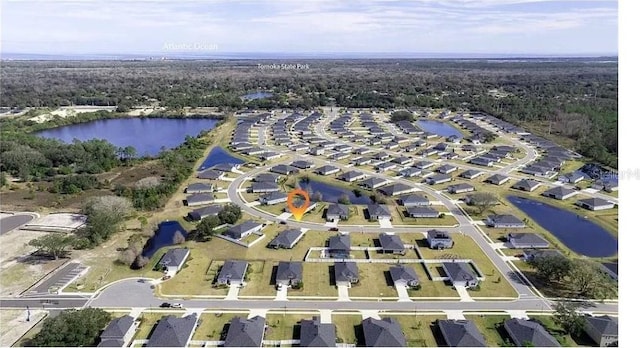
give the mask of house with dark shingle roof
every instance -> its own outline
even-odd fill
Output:
[[[455,286],[463,286],[469,288],[476,287],[479,283],[476,272],[473,271],[468,263],[464,262],[443,262],[442,265],[444,270],[447,275],[449,281]]]
[[[438,319],[436,321],[436,325],[439,329],[445,342],[447,347],[486,347],[486,342],[483,336],[479,331],[475,323],[469,320],[456,320],[450,319],[446,320]]]
[[[399,197],[398,202],[399,200],[400,204],[406,207],[424,206],[428,206],[430,205],[430,201],[425,197],[421,195],[415,194],[410,194],[403,196]]]
[[[326,221],[332,221],[347,220],[349,217],[349,207],[346,205],[335,203],[331,203],[328,207],[326,211]]]
[[[526,227],[525,223],[514,215],[506,214],[499,214],[497,215],[489,215],[486,221],[487,225],[491,227],[498,228],[524,228]]]
[[[217,216],[220,211],[222,211],[223,207],[224,206],[218,205],[210,205],[212,206],[208,206],[195,209],[188,213],[188,218],[193,221],[198,221],[208,216]]]
[[[353,182],[359,180],[365,179],[366,175],[364,173],[356,171],[351,171],[343,173],[337,178],[346,182]]]
[[[549,257],[565,257],[561,252],[555,249],[523,249],[523,256],[524,260],[529,262],[535,259],[539,259]]]
[[[288,165],[280,164],[279,165],[273,166],[270,170],[271,172],[283,175],[287,175],[299,173],[299,169],[296,168]]]
[[[524,191],[531,192],[533,191],[542,185],[542,183],[538,181],[534,180],[526,179],[522,179],[513,185],[512,188]]]
[[[525,346],[542,347],[560,347],[560,345],[554,337],[550,335],[542,325],[534,321],[517,318],[507,319],[503,324],[503,327],[515,345],[521,347]]]
[[[232,260],[226,260],[225,262],[219,271],[215,283],[217,285],[231,285],[233,284],[238,285],[242,284],[244,280],[245,274],[248,268],[248,261]]]
[[[190,253],[190,250],[187,248],[175,248],[167,251],[163,256],[159,262],[158,265],[162,266],[163,270],[167,273],[175,274],[179,271],[187,260]]]
[[[420,169],[426,169],[436,164],[435,162],[427,161],[418,161],[413,164],[413,167]]]
[[[381,233],[379,236],[379,242],[382,249],[382,253],[402,254],[403,256],[405,253],[405,248],[403,243],[399,236],[392,234]]]
[[[507,238],[513,249],[514,248],[520,249],[529,248],[548,248],[550,243],[543,238],[543,237],[538,234],[534,233],[508,233]]]
[[[315,166],[313,162],[304,160],[298,160],[291,163],[291,166],[301,169],[309,169],[314,167]]]
[[[291,285],[294,286],[301,282],[302,282],[303,271],[302,266],[302,262],[297,262],[289,261],[291,262],[280,261],[278,264],[276,274],[276,283],[282,285],[287,286]]]
[[[457,170],[458,168],[455,166],[448,164],[446,164],[436,168],[436,171],[442,174],[449,174]]]
[[[455,184],[448,187],[447,190],[449,193],[456,194],[471,192],[475,190],[474,186],[467,183],[462,183],[458,184]]]
[[[253,233],[258,232],[264,227],[263,224],[253,221],[245,221],[245,222],[232,226],[223,233],[224,235],[234,239],[239,240]]]
[[[279,180],[279,176],[277,175],[266,173],[263,173],[256,175],[253,179],[254,182],[262,182],[275,183]]]
[[[362,327],[365,341],[364,343],[366,347],[407,347],[407,342],[401,327],[396,319],[387,317],[380,320],[372,318],[367,318],[362,321]]]
[[[267,182],[254,182],[248,189],[249,192],[254,193],[265,193],[276,192],[280,190],[280,188],[277,183]]]
[[[326,165],[319,168],[317,168],[315,172],[318,174],[323,175],[329,175],[334,174],[340,171],[340,168],[334,166],[328,165]]]
[[[440,212],[434,209],[434,208],[423,206],[418,206],[414,207],[410,207],[406,208],[406,212],[410,217],[415,218],[437,218],[440,216]]]
[[[569,198],[579,193],[578,192],[578,191],[568,188],[560,186],[558,186],[550,189],[542,193],[542,195],[547,197],[552,198],[559,200],[564,200]]]
[[[411,192],[412,192],[413,188],[410,186],[405,184],[399,183],[378,188],[380,189],[378,190],[387,196],[394,196],[404,194]]]
[[[271,192],[261,195],[258,199],[261,204],[266,205],[273,205],[286,202],[288,197],[288,195],[282,192],[278,191],[274,192]]]
[[[100,342],[97,347],[123,347],[128,346],[128,344],[134,336],[136,329],[138,325],[132,316],[126,315],[115,319],[110,322],[100,335]]]
[[[375,177],[370,177],[362,182],[361,185],[369,189],[374,189],[382,186],[386,184],[387,180],[381,178]]]
[[[371,204],[367,205],[367,210],[370,222],[371,221],[375,220],[388,219],[392,219],[392,217],[391,213],[389,209],[386,205],[374,203],[375,204]]]
[[[420,169],[414,167],[410,167],[400,170],[398,173],[404,177],[409,177],[407,178],[419,176],[423,173],[422,172]]]
[[[470,179],[474,179],[482,175],[483,173],[482,171],[473,169],[469,169],[461,173],[459,176],[463,178]]]
[[[452,181],[452,177],[450,175],[444,174],[436,174],[432,176],[431,176],[426,179],[427,183],[431,185],[439,184],[448,182]]]
[[[188,344],[196,328],[198,316],[195,312],[191,314],[181,318],[179,318],[173,315],[164,316],[160,319],[152,333],[146,345],[148,347],[186,347]]]
[[[469,160],[469,163],[472,164],[490,167],[494,165],[494,160],[486,157],[480,156],[479,157],[475,157]]]
[[[427,231],[427,243],[430,249],[438,249],[451,248],[454,246],[454,242],[448,232],[434,229]]]
[[[275,249],[283,248],[290,249],[294,247],[297,242],[301,239],[304,234],[300,229],[289,229],[279,233],[275,238],[268,243],[267,247]]]
[[[350,254],[351,246],[351,237],[347,234],[340,234],[335,236],[330,237],[328,241],[328,253],[329,257],[334,258],[349,258]]]
[[[406,265],[398,265],[392,266],[389,270],[392,280],[395,285],[413,287],[418,286],[420,282],[415,269]]]
[[[615,207],[615,203],[606,200],[601,198],[596,197],[594,198],[588,198],[576,201],[576,205],[577,205],[586,209],[594,211],[604,210],[608,209],[612,209]]]
[[[607,315],[602,316],[585,316],[585,321],[584,330],[587,334],[590,337],[601,347],[617,346],[618,340],[618,319]]]
[[[315,316],[310,320],[300,320],[300,340],[299,347],[336,347],[336,328],[334,324],[325,323],[321,323],[319,317]]]
[[[231,172],[239,168],[241,164],[231,163],[219,163],[208,169],[219,170],[217,171],[227,172]]]
[[[496,185],[501,185],[507,182],[510,178],[507,176],[499,174],[494,174],[486,179],[485,182],[490,183]]]
[[[248,319],[237,317],[232,318],[227,330],[224,342],[224,347],[261,347],[265,331],[265,318],[261,316],[255,316],[255,317]]]
[[[358,267],[356,262],[335,262],[334,265],[334,271],[335,281],[337,286],[351,286],[359,281],[359,274]]]
[[[185,200],[186,206],[194,206],[214,203],[215,201],[211,193],[198,193],[200,194],[195,194],[187,196]]]
[[[225,172],[213,169],[209,169],[198,173],[196,177],[199,179],[217,180],[223,178],[225,174]]]

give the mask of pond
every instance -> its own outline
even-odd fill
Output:
[[[508,196],[507,200],[525,213],[538,224],[558,238],[561,242],[574,252],[590,257],[608,257],[616,254],[618,250],[618,246],[617,239],[603,228],[597,224],[572,211],[562,209],[540,202],[516,196]]]
[[[214,128],[219,120],[200,118],[177,119],[169,118],[119,118],[115,119],[100,120],[44,130],[35,134],[45,138],[57,139],[70,144],[75,138],[84,141],[92,139],[104,139],[118,147],[132,146],[136,149],[138,156],[157,156],[163,147],[168,149],[176,147],[182,143],[187,135],[196,136],[202,131]]]
[[[241,96],[241,99],[246,100],[252,100],[268,98],[273,96],[273,93],[269,92],[258,91],[258,92],[251,93]]]
[[[420,128],[425,131],[433,133],[444,137],[448,137],[454,135],[461,137],[464,135],[456,128],[448,123],[431,120],[418,120],[417,123]]]
[[[154,235],[154,236],[150,238],[143,249],[142,256],[146,257],[150,259],[160,248],[173,245],[174,244],[173,240],[176,232],[180,232],[186,239],[188,234],[187,232],[178,221],[164,221],[158,225],[158,229]]]
[[[320,192],[322,195],[322,201],[329,202],[338,203],[339,198],[343,195],[347,195],[351,204],[359,204],[361,205],[373,203],[371,199],[366,195],[357,196],[352,190],[314,180],[309,180],[308,182],[302,181],[299,185],[312,196],[314,192]]]
[[[228,163],[239,164],[244,163],[244,160],[233,156],[224,149],[217,146],[212,149],[202,164],[197,170],[204,170],[213,166],[217,164],[224,163]]]

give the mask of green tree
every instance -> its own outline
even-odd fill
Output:
[[[561,302],[557,302],[553,305],[554,313],[552,319],[558,325],[567,333],[575,337],[580,335],[582,332],[586,323],[584,315],[578,312],[578,309],[584,307],[584,304],[580,302],[563,301]]]
[[[67,253],[69,248],[73,247],[77,239],[74,235],[68,235],[61,233],[52,233],[29,241],[28,245],[33,246],[46,253],[50,255],[55,259],[63,256]]]
[[[395,111],[391,114],[390,121],[396,123],[400,121],[408,121],[412,122],[416,120],[415,119],[414,115],[410,112],[403,110],[398,110],[400,111]]]
[[[534,268],[538,277],[545,281],[561,281],[568,275],[572,265],[570,260],[563,256],[559,255],[555,256],[536,258],[529,262]]]
[[[347,194],[342,194],[338,199],[338,203],[347,205],[351,204],[349,197]]]
[[[595,262],[587,260],[573,260],[568,275],[570,280],[568,284],[578,297],[584,297],[598,299],[603,299],[610,298],[616,295],[617,288],[614,282],[605,272],[601,270],[600,265]]]
[[[99,337],[100,331],[110,322],[111,318],[110,313],[98,308],[86,308],[79,310],[65,310],[54,318],[47,318],[43,323],[42,329],[29,341],[29,346],[63,346],[72,347],[95,346]]]
[[[200,221],[197,225],[193,233],[194,239],[200,241],[209,241],[214,234],[214,228],[220,225],[220,219],[216,216],[207,216]]]

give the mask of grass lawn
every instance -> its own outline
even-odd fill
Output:
[[[265,336],[265,340],[288,340],[296,338],[299,338],[299,330],[293,330],[301,319],[310,319],[314,315],[304,314],[267,314],[266,321],[267,328]],[[296,337],[294,337],[294,331],[296,331]]]
[[[358,264],[360,281],[349,289],[349,295],[352,297],[397,297],[397,293],[394,286],[390,284],[390,277],[388,274],[389,265],[365,264]]]
[[[223,296],[227,294],[228,289],[224,288],[217,289],[212,286],[212,282],[215,278],[218,267],[225,263],[222,261],[212,261],[207,250],[202,248],[192,248],[189,259],[183,268],[171,279],[159,285],[160,291],[166,295],[177,295],[181,294],[198,295],[216,295]]]
[[[409,295],[412,297],[458,297],[457,291],[451,286],[447,285],[441,281],[433,281],[429,279],[427,274],[425,270],[421,264],[407,264],[407,266],[414,268],[417,274],[420,281],[421,286],[420,290],[408,290]]]
[[[574,337],[569,334],[565,334],[561,328],[557,324],[552,321],[552,316],[537,316],[533,315],[535,316],[530,316],[530,319],[536,320],[541,323],[558,342],[563,346],[567,347],[588,346],[598,346],[584,333],[578,337]]]
[[[276,290],[275,289],[275,284],[271,284],[272,272],[277,265],[277,262],[269,261],[253,261],[248,264],[251,269],[250,273],[246,278],[247,280],[245,288],[240,289],[239,296],[270,296],[275,297]]]
[[[255,208],[272,214],[277,216],[283,213],[285,208],[287,204],[285,203],[277,203],[279,204],[269,205],[260,205],[253,207]]]
[[[510,316],[506,315],[465,315],[465,318],[474,322],[480,332],[484,337],[488,346],[502,346],[505,342],[504,338],[501,334],[502,328],[500,328],[504,320],[510,319]],[[503,331],[502,334],[506,334]]]
[[[145,312],[140,315],[140,324],[135,334],[134,339],[148,339],[157,323],[163,316],[168,315],[168,313]]]
[[[436,338],[439,333],[437,327],[434,327],[435,320],[440,319],[446,319],[446,316],[424,315],[396,315],[394,316],[388,316],[396,319],[402,328],[406,338],[408,347],[438,347],[440,342]],[[381,316],[382,319],[387,316]]]
[[[332,274],[330,274],[330,269],[333,269],[333,264],[329,263],[303,263],[303,288],[299,290],[289,289],[288,292],[288,296],[319,296],[338,297],[338,291],[335,285],[331,285]]]
[[[356,327],[361,325],[362,319],[362,315],[335,314],[335,312],[332,316],[332,323],[335,324],[337,332],[337,339],[338,343],[343,343],[356,344]]]
[[[232,318],[238,316],[245,319],[248,313],[204,313],[199,317],[200,325],[196,329],[192,340],[219,340],[225,325],[229,323]]]

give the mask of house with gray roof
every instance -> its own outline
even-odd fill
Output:
[[[103,331],[100,335],[100,343],[96,346],[101,347],[126,347],[133,337],[138,326],[133,317],[128,315],[125,315],[112,320]]]
[[[578,194],[578,191],[568,188],[560,186],[556,186],[542,193],[543,196],[556,199],[559,200],[564,200]]]
[[[482,171],[473,169],[469,169],[461,173],[459,176],[463,178],[470,179],[474,179],[482,175],[483,173]]]
[[[310,320],[306,320],[304,319],[300,321],[300,340],[299,347],[336,347],[336,326],[333,324],[325,323],[321,323],[319,316],[315,316]]]
[[[248,261],[232,260],[226,260],[217,275],[215,283],[217,285],[239,285],[243,283],[246,272],[248,268]]]
[[[389,253],[403,255],[405,254],[405,248],[403,243],[399,236],[392,234],[381,233],[378,238],[380,246],[382,249],[382,253]]]
[[[471,164],[483,166],[490,167],[494,165],[494,160],[486,157],[484,156],[478,156],[480,157],[475,157],[469,160],[470,165]]]
[[[382,319],[367,318],[362,321],[362,327],[365,341],[364,343],[366,347],[407,347],[407,342],[401,327],[396,319],[387,317]]]
[[[594,198],[588,198],[576,201],[576,205],[577,205],[586,209],[594,211],[604,210],[608,209],[612,209],[615,207],[615,203],[606,200],[601,198],[596,197]]]
[[[510,214],[496,214],[494,215],[489,215],[486,221],[486,224],[491,227],[498,228],[525,228],[526,226],[524,222],[515,216]]]
[[[163,316],[156,325],[146,345],[148,347],[186,347],[196,329],[198,316],[195,312],[191,314],[180,318],[173,315]]]
[[[226,347],[261,347],[264,338],[265,330],[265,318],[261,316],[256,316],[252,318],[248,319],[241,318],[236,316],[230,322],[225,336],[224,345]]]
[[[448,232],[439,230],[432,229],[432,230],[427,231],[427,235],[426,242],[430,249],[440,249],[451,248],[454,246],[454,242]]]
[[[206,170],[198,173],[196,177],[199,179],[218,180],[224,177],[225,173],[225,172],[213,169],[208,169]]]
[[[286,202],[288,198],[288,195],[282,192],[278,191],[274,192],[270,192],[260,196],[258,200],[261,204],[266,205],[273,205]]]
[[[414,167],[411,167],[400,170],[398,173],[404,177],[408,177],[407,178],[419,176],[423,173],[422,172],[420,169]]]
[[[262,182],[273,183],[277,183],[280,177],[277,175],[266,173],[263,173],[256,175],[253,179],[254,182]]]
[[[436,325],[439,329],[445,342],[447,347],[486,347],[487,344],[484,338],[473,321],[467,320],[460,320],[446,319],[448,320],[436,319]]]
[[[346,205],[337,203],[333,203],[328,206],[326,213],[326,221],[332,221],[347,220],[349,217],[349,207]]]
[[[496,185],[501,185],[509,181],[509,177],[504,175],[498,174],[494,174],[486,179],[485,182],[490,183]]]
[[[291,166],[301,169],[309,169],[314,167],[315,165],[313,162],[304,160],[298,160],[291,163]]]
[[[455,184],[448,187],[447,188],[448,193],[457,194],[471,192],[475,190],[474,186],[467,183],[461,183],[459,184]]]
[[[389,270],[391,278],[395,285],[400,286],[414,287],[418,286],[420,282],[417,274],[414,268],[408,266],[403,264],[392,266]]]
[[[367,205],[367,210],[370,222],[371,221],[375,220],[388,219],[392,219],[392,217],[391,213],[389,209],[386,205],[374,203],[375,204],[371,204]]]
[[[294,286],[302,282],[303,273],[302,262],[292,262],[280,261],[278,264],[276,274],[276,283],[280,285],[289,286]]]
[[[436,164],[435,162],[427,161],[418,161],[413,164],[413,167],[420,169],[426,169]]]
[[[369,189],[374,189],[382,186],[386,184],[387,180],[381,178],[375,177],[370,177],[362,182],[361,185]]]
[[[351,246],[351,237],[347,234],[340,234],[335,236],[330,237],[328,241],[328,253],[329,257],[334,258],[349,258],[350,254]]]
[[[340,171],[340,168],[334,166],[328,165],[324,165],[326,166],[319,167],[315,172],[320,175],[325,175],[323,176],[334,174]]]
[[[396,184],[394,184],[386,186],[384,186],[378,189],[382,193],[387,196],[394,196],[409,193],[413,191],[412,187],[408,185],[400,183]]]
[[[440,216],[440,212],[434,209],[434,208],[423,206],[417,206],[413,207],[410,207],[406,208],[406,211],[407,215],[413,218],[437,218]]]
[[[436,171],[442,174],[449,174],[457,170],[458,168],[455,166],[449,164],[445,164],[437,168]]]
[[[280,188],[278,184],[270,182],[254,182],[248,189],[249,192],[254,193],[265,193],[276,192],[280,190]]]
[[[209,168],[211,169],[220,171],[225,172],[231,172],[239,168],[241,164],[231,163],[219,163]]]
[[[429,199],[421,195],[415,194],[408,194],[410,195],[401,196],[398,200],[400,204],[406,207],[427,206],[431,205]]]
[[[521,347],[527,346],[540,347],[560,347],[560,345],[554,337],[550,335],[548,331],[540,324],[534,321],[517,318],[505,320],[503,324],[505,330],[514,344]]]
[[[223,207],[222,205],[210,205],[212,206],[208,206],[195,209],[188,213],[188,218],[192,221],[198,221],[208,216],[217,216],[220,211],[222,211]]]
[[[259,232],[264,227],[263,224],[253,221],[245,221],[245,222],[235,225],[226,230],[223,234],[228,237],[239,240],[253,233]]]
[[[289,249],[293,248],[302,237],[305,234],[299,229],[289,229],[279,233],[275,238],[268,243],[267,247],[271,248],[276,249],[282,248]]]
[[[212,193],[200,193],[196,194],[190,195],[186,197],[185,202],[186,206],[196,206],[200,205],[211,204],[215,202],[215,200],[211,194]]]
[[[558,177],[559,181],[567,183],[577,183],[585,179],[585,174],[581,172],[577,171]]]
[[[401,165],[407,165],[413,163],[413,159],[404,156],[400,156],[393,159],[392,162]]]
[[[449,144],[443,143],[442,142],[437,144],[433,147],[434,150],[441,151],[445,151],[449,148]]]
[[[334,271],[335,281],[337,286],[347,286],[349,287],[359,281],[359,274],[358,267],[356,262],[335,262],[334,265]]]
[[[507,238],[512,248],[520,249],[529,248],[548,248],[550,243],[543,238],[543,237],[538,234],[534,233],[508,233]]]
[[[337,178],[346,182],[352,182],[364,179],[367,177],[364,173],[356,171],[351,171],[343,173]]]
[[[187,248],[175,248],[167,251],[158,263],[166,273],[171,274],[176,274],[182,267],[187,260],[190,253],[190,250]]]
[[[287,175],[299,173],[299,169],[288,165],[280,164],[270,168],[271,172],[283,175]]]
[[[367,165],[368,164],[372,163],[372,159],[368,157],[359,157],[361,158],[352,159],[351,162],[352,163],[357,166]]]
[[[379,172],[382,172],[396,168],[397,166],[396,164],[389,162],[384,162],[382,163],[381,163],[376,166],[375,165],[375,170]]]
[[[560,257],[564,258],[565,256],[559,251],[555,249],[523,249],[523,256],[524,260],[529,262],[538,259],[549,257]]]
[[[471,288],[475,287],[479,284],[479,280],[476,273],[472,270],[470,265],[465,262],[443,262],[442,265],[444,270],[447,275],[448,279],[452,284],[454,286],[463,286],[467,288]]]
[[[524,191],[531,192],[533,191],[542,185],[542,183],[536,180],[526,179],[522,179],[513,185],[512,188]]]
[[[618,346],[618,319],[607,315],[601,316],[587,316],[585,318],[584,330],[587,334],[590,337],[601,347]]]
[[[432,176],[431,176],[426,179],[427,183],[431,185],[439,184],[448,182],[452,181],[452,177],[450,175],[444,174],[436,174]]]

